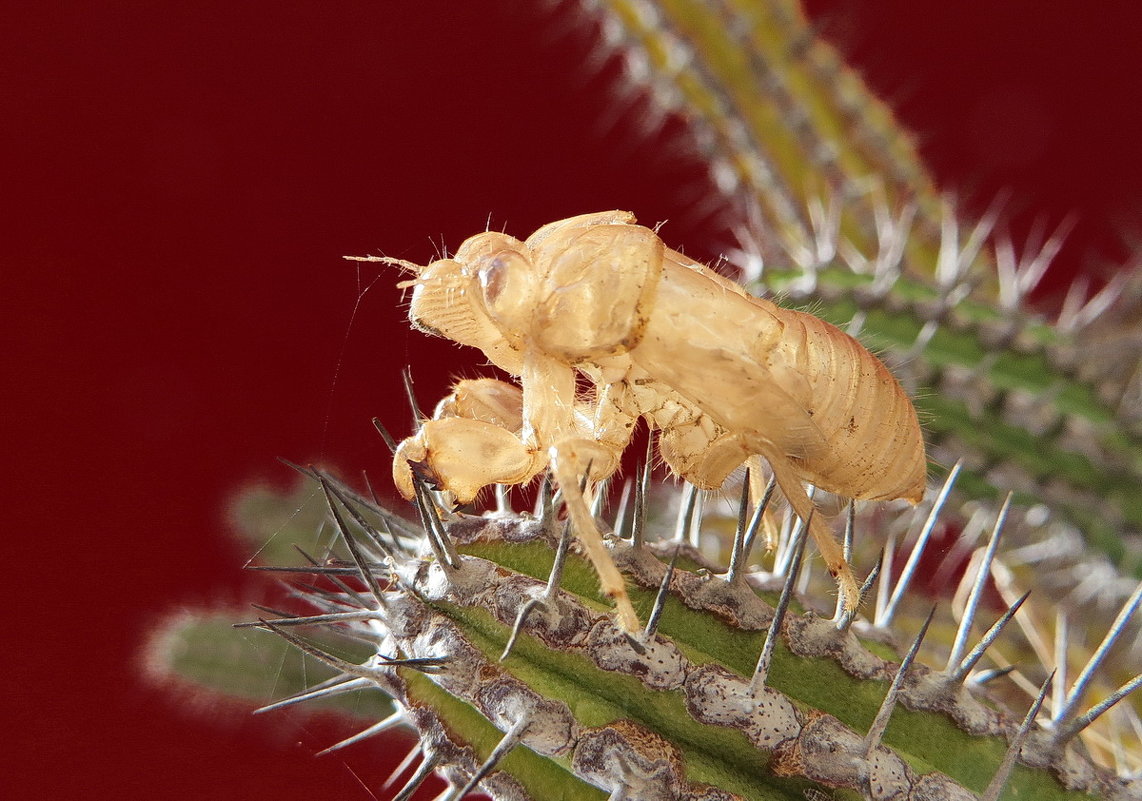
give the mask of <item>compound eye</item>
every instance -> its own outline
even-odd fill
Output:
[[[530,329],[534,314],[534,270],[526,256],[516,250],[502,250],[480,258],[477,274],[485,307],[489,315],[509,340],[515,340],[526,336]]]

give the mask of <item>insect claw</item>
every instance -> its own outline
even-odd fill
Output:
[[[430,489],[440,492],[443,488],[439,478],[432,469],[427,460],[406,460],[413,475],[422,482]]]

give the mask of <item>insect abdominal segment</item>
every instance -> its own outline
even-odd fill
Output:
[[[401,264],[417,274],[409,316],[415,327],[480,349],[491,362],[516,378],[519,386],[493,379],[460,382],[416,433],[398,446],[393,476],[402,495],[412,498],[414,474],[466,504],[487,484],[524,484],[550,467],[563,493],[569,517],[627,631],[639,628],[625,589],[577,486],[583,476],[602,481],[616,470],[640,418],[658,433],[660,453],[672,472],[702,489],[719,489],[732,471],[762,456],[794,511],[805,521],[849,608],[857,606],[860,589],[823,515],[816,514],[802,483],[858,499],[921,499],[925,475],[924,447],[914,408],[889,371],[855,340],[821,320],[748,295],[741,287],[665,246],[655,232],[637,224],[630,213],[612,211],[576,217],[543,226],[524,242],[491,231],[468,239],[453,256],[422,268]]]

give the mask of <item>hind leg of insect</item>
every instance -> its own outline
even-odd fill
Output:
[[[750,472],[750,491],[755,503],[759,503],[764,495],[767,482],[767,474],[766,463],[760,455],[752,454],[747,461]],[[769,505],[764,511],[760,526],[764,539],[766,552],[773,552],[777,546],[780,526],[777,521],[777,514],[773,505]]]
[[[661,455],[673,472],[701,489],[715,490],[722,487],[730,473],[744,464],[749,468],[750,494],[755,504],[760,504],[765,492],[769,471],[762,457],[754,452],[751,444],[753,437],[749,435],[732,434],[714,424],[707,416],[700,414],[684,424],[665,426],[658,440]],[[767,552],[776,548],[778,528],[773,505],[768,505],[763,514],[761,525]]]
[[[830,530],[821,514],[817,513],[798,476],[795,466],[785,458],[775,453],[762,451],[762,455],[768,461],[778,486],[797,515],[803,520],[808,521],[809,530],[828,569],[837,581],[846,609],[856,610],[860,602],[860,588],[836,538]]]

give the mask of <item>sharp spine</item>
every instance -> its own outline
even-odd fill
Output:
[[[346,693],[369,688],[374,686],[369,678],[357,677],[350,678],[342,676],[334,678],[334,682],[293,695],[255,709],[252,714],[262,714],[312,700],[340,695]]]
[[[990,645],[995,641],[1032,592],[1029,590],[1012,604],[984,635],[976,646],[953,670],[951,659],[949,661],[947,669],[950,681],[957,683],[962,683]]]
[[[412,430],[415,431],[419,429],[423,420],[425,419],[422,413],[414,391],[410,365],[405,365],[402,371],[402,381],[406,397],[412,416]]]
[[[1085,714],[1076,718],[1065,726],[1057,729],[1054,738],[1055,742],[1059,744],[1065,743],[1080,733],[1104,713],[1112,708],[1125,697],[1142,685],[1142,673],[1124,684],[1108,697],[1093,707]]]
[[[403,713],[398,711],[386,718],[349,737],[318,752],[314,756],[322,756],[382,733],[404,722],[405,718]]]
[[[521,739],[530,724],[530,719],[522,716],[501,739],[487,759],[458,792],[450,788],[445,797],[448,801],[460,801],[479,784],[514,747]]]
[[[641,549],[645,541],[645,533],[647,514],[647,501],[651,471],[652,458],[653,431],[648,436],[648,444],[640,475],[635,487],[634,516],[631,539],[632,545],[635,549]]]
[[[683,490],[682,501],[676,523],[674,540],[678,543],[685,543],[690,541],[689,535],[693,520],[699,490],[694,484],[686,483]]]
[[[395,455],[398,446],[396,441],[378,417],[372,417],[372,423],[389,449],[391,453]]]
[[[883,566],[883,555],[867,576],[860,589],[860,598],[862,603],[879,577]],[[855,620],[859,609],[845,609],[839,600],[840,615],[837,621],[837,629],[841,631],[847,631]]]
[[[882,614],[877,616],[876,625],[882,629],[890,626],[900,603],[915,573],[921,557],[944,505],[953,487],[962,467],[962,459],[953,466],[936,499],[900,577]]]
[[[947,670],[963,661],[968,639],[975,621],[983,591],[991,574],[991,567],[998,548],[1013,496],[1009,493],[997,515],[996,521],[970,591],[947,664]]]
[[[1061,706],[1055,712],[1052,722],[1058,730],[1068,727],[1084,694],[1092,681],[1095,673],[1113,647],[1122,636],[1130,619],[1142,601],[1142,584],[1141,582],[1125,604],[1099,647],[1091,657],[1075,681]]]
[[[654,637],[669,591],[670,585],[681,549],[680,545],[676,544],[672,558],[664,573],[643,633],[643,639],[648,641]]]
[[[337,527],[344,541],[359,572],[361,579],[365,582],[373,596],[379,610],[385,608],[384,594],[375,576],[368,566],[363,553],[345,523],[334,501],[334,497],[328,483],[322,478],[321,486],[326,498],[329,510],[333,516]]]
[[[933,606],[904,658],[903,658],[886,695],[866,736],[863,744],[866,757],[870,757],[879,745],[899,696],[899,692],[905,675],[915,658],[931,623],[935,613],[935,606]]]
[[[460,565],[459,557],[444,529],[443,524],[437,513],[436,503],[431,498],[430,491],[419,477],[414,477],[414,485],[416,496],[416,503],[427,538],[437,560],[447,568],[458,569]]]
[[[842,544],[842,554],[846,562],[852,565],[855,524],[855,500],[850,500],[847,506],[845,525]],[[839,625],[845,617],[847,611],[844,605],[842,596],[838,595],[835,606],[833,620],[838,623],[838,628],[843,630],[848,627]],[[862,599],[867,591],[867,586],[862,586],[861,593]],[[850,620],[855,617],[855,613],[848,616]],[[871,586],[866,579],[865,585]]]
[[[393,797],[392,801],[408,801],[433,771],[439,763],[439,758],[434,754],[425,753],[423,761],[409,780],[400,791]]]
[[[740,552],[740,558],[737,572],[731,575],[731,580],[736,580],[742,576],[762,521],[771,499],[776,485],[776,478],[771,476],[763,493],[762,497],[754,511],[746,530]]]
[[[530,599],[521,606],[509,637],[499,658],[501,662],[509,656],[517,640],[526,619],[535,608],[547,605],[553,597],[560,583],[570,544],[570,522],[565,523],[546,588],[540,597]]]
[[[980,797],[980,801],[998,801],[999,796],[1004,788],[1028,734],[1042,705],[1055,675],[1053,671],[1046,679],[1006,752],[1003,760],[985,791]]]
[[[765,684],[773,655],[780,633],[783,620],[789,606],[800,569],[807,537],[808,525],[814,514],[810,511],[810,520],[795,533],[795,541],[791,544],[792,560],[784,582],[781,594],[750,684],[751,693],[755,696]]]

